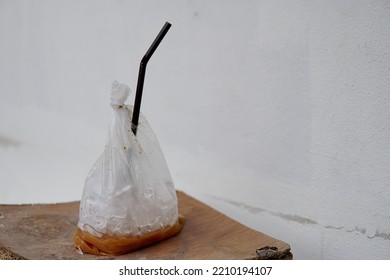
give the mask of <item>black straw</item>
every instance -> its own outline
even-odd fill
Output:
[[[141,102],[144,82],[147,63],[161,42],[171,26],[172,25],[167,21],[159,33],[146,53],[142,59],[140,63],[136,93],[133,111],[132,122],[132,130],[135,136],[136,135],[139,118]]]

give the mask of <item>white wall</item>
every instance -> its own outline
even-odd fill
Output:
[[[115,79],[127,83],[135,90],[139,61],[164,23],[169,20],[173,25],[148,65],[142,108],[160,140],[177,187],[247,225],[290,243],[296,259],[390,259],[390,2],[386,1],[130,1],[22,1],[0,0],[0,203],[55,202],[80,199],[86,173],[103,148],[110,116],[109,98],[111,81]]]

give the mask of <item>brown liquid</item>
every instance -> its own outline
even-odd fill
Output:
[[[74,236],[74,245],[76,249],[81,249],[83,253],[87,253],[97,255],[119,255],[131,252],[141,248],[163,240],[178,234],[182,229],[184,225],[184,219],[181,215],[177,222],[172,226],[163,228],[163,229],[154,231],[141,236],[111,236],[104,233],[100,238],[78,228]]]

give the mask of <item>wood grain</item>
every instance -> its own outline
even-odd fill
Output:
[[[73,202],[57,204],[17,205],[0,205],[0,259],[127,259],[199,259],[203,260],[210,259],[291,259],[290,246],[286,243],[249,228],[237,222],[182,192],[177,192],[179,203],[179,212],[185,217],[186,221],[184,228],[181,233],[167,240],[128,254],[113,257],[109,256],[80,255],[73,248],[73,235],[76,229],[78,218],[79,202]]]

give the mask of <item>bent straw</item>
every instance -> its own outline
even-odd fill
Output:
[[[138,125],[140,110],[144,82],[147,63],[161,42],[171,26],[171,24],[167,21],[161,30],[140,62],[140,66],[139,70],[137,86],[132,119],[132,130],[135,136],[136,134]]]

